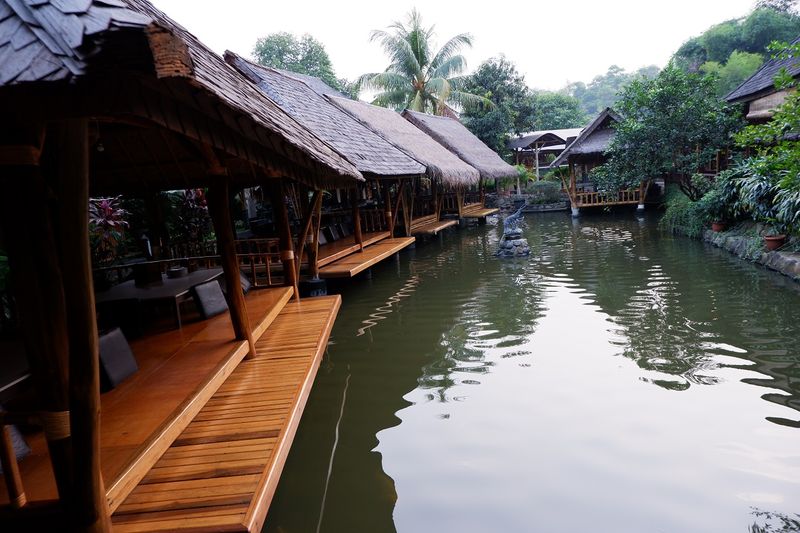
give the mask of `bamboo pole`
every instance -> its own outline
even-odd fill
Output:
[[[296,277],[299,279],[301,264],[309,230],[312,223],[317,202],[321,195],[321,190],[315,190],[306,208],[301,232],[298,236],[296,248],[297,252],[296,269]]]
[[[10,131],[22,132],[28,129],[35,131],[16,155],[1,162],[5,188],[0,196],[0,218],[11,269],[12,283],[19,318],[19,322],[37,393],[37,399],[59,497],[64,510],[70,509],[72,494],[72,451],[69,421],[68,361],[69,346],[63,284],[48,199],[50,194],[42,176],[38,158],[45,130],[42,125],[7,125]]]
[[[11,437],[10,428],[0,421],[0,464],[2,467],[9,500],[13,508],[18,509],[24,507],[27,502],[27,498],[23,486]]]
[[[229,310],[236,338],[240,340],[246,340],[248,344],[248,359],[256,356],[255,346],[240,277],[239,259],[236,253],[234,228],[231,221],[229,188],[227,179],[219,179],[217,183],[209,187],[208,200],[209,213],[213,222],[216,236],[218,249],[226,282],[229,302]]]
[[[354,243],[359,245],[359,251],[363,251],[364,248],[363,243],[363,238],[361,226],[361,217],[358,186],[351,190],[351,196],[353,224]]]
[[[280,246],[280,253],[287,285],[293,286],[294,292],[294,296],[296,300],[300,299],[298,281],[295,268],[295,256],[292,239],[291,228],[289,221],[285,198],[285,187],[283,183],[276,183],[270,185],[270,190],[274,216],[278,226]]]
[[[401,206],[404,204],[404,192],[406,181],[404,180],[400,180],[397,193],[397,198],[394,211],[391,225],[392,229],[392,233],[394,234],[394,229],[396,226],[397,217]]]
[[[384,191],[384,205],[386,222],[387,228],[390,234],[390,238],[394,238],[394,220],[392,212],[391,189],[390,185],[387,182],[382,184]]]
[[[111,531],[110,514],[100,465],[100,405],[99,342],[96,320],[88,221],[89,201],[89,170],[88,125],[85,119],[67,121],[59,125],[57,134],[58,212],[62,274],[69,339],[69,385],[70,423],[73,451],[73,485],[72,503],[69,509],[75,530],[98,533]]]
[[[320,194],[314,207],[314,218],[312,244],[309,248],[308,253],[308,258],[309,274],[312,279],[319,279],[319,267],[318,263],[319,241],[319,233],[321,229],[321,218],[322,194]]]

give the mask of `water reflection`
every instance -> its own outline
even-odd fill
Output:
[[[495,226],[464,228],[418,248],[398,261],[375,269],[373,278],[347,287],[331,347],[318,376],[264,531],[384,532],[401,531],[703,531],[795,531],[800,498],[800,433],[796,432],[800,410],[798,285],[700,243],[659,234],[651,217],[635,218],[631,213],[613,217],[529,217],[526,236],[534,255],[522,260],[499,260],[493,256],[501,230]]]

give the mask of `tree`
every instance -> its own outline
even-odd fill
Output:
[[[756,9],[760,9],[764,8],[773,10],[782,13],[794,13],[796,9],[797,0],[758,0],[756,4]]]
[[[283,69],[293,72],[318,77],[335,89],[341,89],[341,83],[335,76],[331,61],[323,45],[310,35],[306,34],[299,39],[288,32],[278,32],[258,39],[253,50],[253,55],[257,63],[265,66]]]
[[[622,68],[616,65],[612,65],[605,74],[595,77],[588,85],[581,82],[570,84],[564,89],[565,93],[577,99],[587,114],[591,116],[596,115],[607,107],[613,107],[622,88],[638,76],[653,77],[658,73],[658,67],[654,66],[645,67],[633,73],[628,73]]]
[[[763,59],[761,55],[746,52],[734,51],[729,57],[727,61],[724,65],[713,61],[709,61],[703,64],[700,68],[701,72],[716,76],[717,80],[717,95],[723,97],[739,86],[742,82],[752,75],[763,64]]]
[[[764,54],[772,41],[792,42],[800,32],[800,18],[796,15],[789,11],[776,10],[775,8],[764,8],[753,11],[742,23],[741,28],[742,33],[740,50]]]
[[[739,127],[740,119],[715,93],[716,81],[713,77],[686,72],[671,63],[654,79],[639,78],[630,83],[624,90],[616,106],[623,118],[616,126],[616,134],[607,152],[608,162],[597,169],[597,181],[610,190],[635,186],[645,179],[659,176],[678,182],[681,189],[691,200],[698,200],[706,191],[693,177],[699,169],[713,159],[718,152],[731,146],[733,132]]]
[[[488,100],[463,91],[463,78],[459,77],[466,68],[466,60],[459,52],[463,47],[472,45],[472,37],[464,32],[448,40],[438,51],[434,52],[433,39],[433,27],[424,27],[419,13],[414,9],[409,14],[406,23],[397,21],[388,27],[390,31],[374,30],[370,36],[370,42],[378,42],[389,57],[391,62],[384,72],[364,74],[359,81],[361,87],[381,91],[374,99],[373,104],[399,109],[406,108],[417,111],[443,114],[447,106],[460,106],[487,104]]]
[[[534,130],[542,130],[572,128],[583,127],[588,122],[588,117],[582,108],[579,100],[567,94],[543,91],[535,93],[534,100],[534,112],[533,116]]]
[[[467,128],[498,153],[507,154],[506,144],[509,134],[514,133],[518,134],[532,129],[534,125],[533,116],[533,96],[523,77],[516,69],[515,65],[502,56],[483,62],[473,74],[465,77],[463,88],[469,93],[481,96],[492,102],[493,106],[467,106],[462,113],[462,120]]]

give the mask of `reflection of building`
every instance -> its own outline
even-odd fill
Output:
[[[746,105],[745,114],[748,121],[755,122],[762,122],[770,119],[774,109],[782,104],[788,94],[789,89],[779,89],[775,87],[775,78],[785,68],[788,74],[796,80],[800,75],[800,58],[791,57],[782,59],[773,59],[767,62],[756,72],[733,91],[724,98],[730,103],[742,103]],[[800,43],[800,37],[793,42],[793,44]]]
[[[601,112],[553,162],[549,168],[557,168],[564,165],[569,166],[569,182],[562,176],[562,182],[569,196],[574,216],[581,207],[603,207],[615,205],[642,205],[647,191],[647,182],[643,180],[638,188],[627,189],[611,192],[598,191],[591,177],[592,170],[606,162],[606,152],[615,134],[614,125],[621,120],[620,116],[609,108]]]
[[[509,140],[508,146],[514,152],[516,164],[521,164],[530,169],[534,170],[538,180],[540,169],[548,167],[581,132],[583,128],[570,128],[566,129],[542,130],[523,134],[517,138]]]

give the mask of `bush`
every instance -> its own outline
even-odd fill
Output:
[[[528,185],[527,190],[529,197],[527,203],[530,205],[540,205],[562,202],[561,184],[557,182],[551,181],[538,181],[532,182]]]
[[[667,189],[665,204],[667,206],[666,211],[660,222],[661,228],[672,233],[680,233],[695,238],[700,237],[707,226],[706,214],[703,210],[700,202],[693,202],[679,190],[677,186],[670,185]]]

